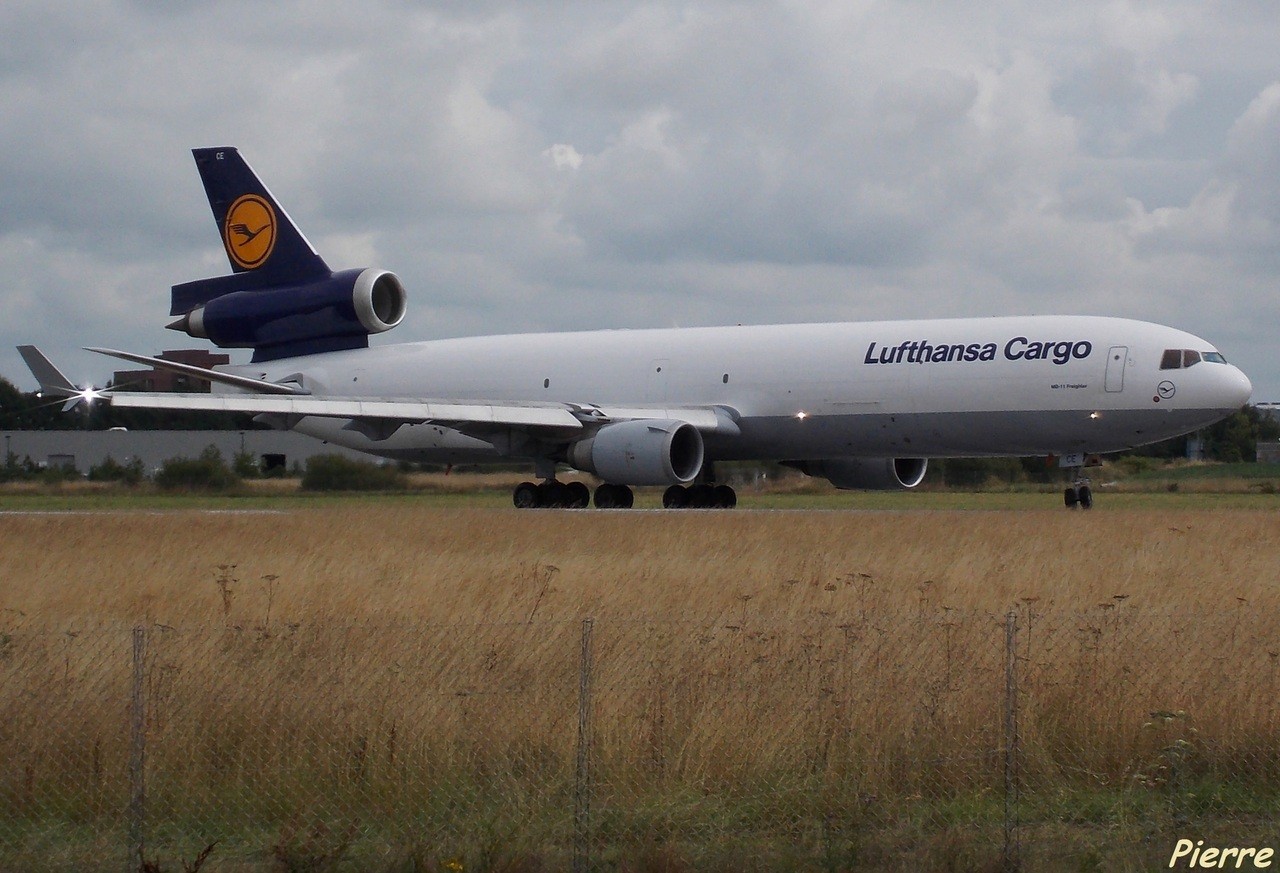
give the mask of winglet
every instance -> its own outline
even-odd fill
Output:
[[[39,383],[42,392],[56,396],[79,396],[83,391],[76,386],[34,345],[21,345],[16,348]]]

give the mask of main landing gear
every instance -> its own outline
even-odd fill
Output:
[[[588,487],[582,482],[561,483],[553,478],[539,483],[523,482],[513,490],[513,503],[516,508],[556,508],[579,509],[588,507],[592,501]],[[691,486],[672,485],[663,495],[663,506],[668,509],[689,508],[734,508],[737,501],[735,489],[725,485],[696,484]],[[594,505],[601,509],[630,509],[634,502],[634,492],[626,485],[604,483],[595,488]]]
[[[581,482],[561,483],[553,478],[540,483],[522,482],[513,490],[513,503],[516,508],[557,508],[580,509],[587,508],[591,502],[591,494],[587,485]],[[630,487],[605,483],[596,488],[595,505],[601,509],[629,508],[633,505],[634,495]]]
[[[553,479],[537,484],[530,482],[522,482],[513,490],[513,505],[518,508],[586,508],[590,501],[590,492],[587,486],[581,482],[562,483]]]
[[[691,508],[734,508],[737,502],[736,493],[733,488],[727,485],[712,485],[703,483],[689,486],[673,485],[666,489],[663,496],[663,506],[668,509]]]

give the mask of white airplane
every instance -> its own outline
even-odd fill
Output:
[[[1092,491],[1080,474],[1086,456],[1136,447],[1200,429],[1238,411],[1252,395],[1250,381],[1209,342],[1181,330],[1141,321],[1105,317],[1049,316],[574,332],[460,338],[369,347],[368,336],[394,328],[405,315],[406,295],[398,276],[374,267],[333,273],[233,147],[193,151],[234,273],[173,286],[170,327],[228,348],[253,348],[253,363],[211,370],[109,349],[94,351],[209,381],[214,393],[109,393],[110,402],[120,407],[253,413],[259,421],[385,458],[434,463],[530,462],[541,483],[523,482],[512,495],[516,507],[586,507],[591,496],[585,483],[556,481],[558,464],[597,475],[596,507],[630,507],[637,485],[667,485],[663,506],[734,506],[734,490],[714,480],[716,461],[778,460],[846,489],[909,489],[922,482],[929,458],[1057,455],[1077,473],[1064,495],[1067,506],[1092,506]]]

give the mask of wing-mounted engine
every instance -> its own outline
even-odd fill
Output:
[[[307,353],[366,346],[368,335],[387,331],[399,324],[406,311],[407,296],[399,277],[388,271],[368,268],[338,272],[317,281],[233,292],[217,296],[192,308],[167,327],[209,340],[222,348],[254,348],[256,361]]]
[[[825,478],[838,489],[875,490],[902,490],[914,488],[922,482],[927,470],[927,460],[916,458],[840,458],[831,459],[785,462],[810,476]]]
[[[695,426],[685,421],[640,419],[604,425],[590,437],[570,444],[566,461],[577,469],[595,474],[609,483],[631,485],[661,485],[686,484],[694,480],[702,469],[704,453],[702,436]]]

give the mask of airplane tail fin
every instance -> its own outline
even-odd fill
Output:
[[[368,336],[396,327],[405,313],[406,295],[398,277],[387,271],[369,268],[333,272],[234,147],[193,149],[193,153],[233,274],[173,285],[170,315],[181,317],[167,327],[210,340],[222,348],[253,348],[254,362],[368,346]]]
[[[181,315],[210,300],[228,293],[326,279],[331,275],[331,270],[268,189],[234,147],[194,148],[193,153],[222,242],[234,275],[174,285],[171,315]]]

